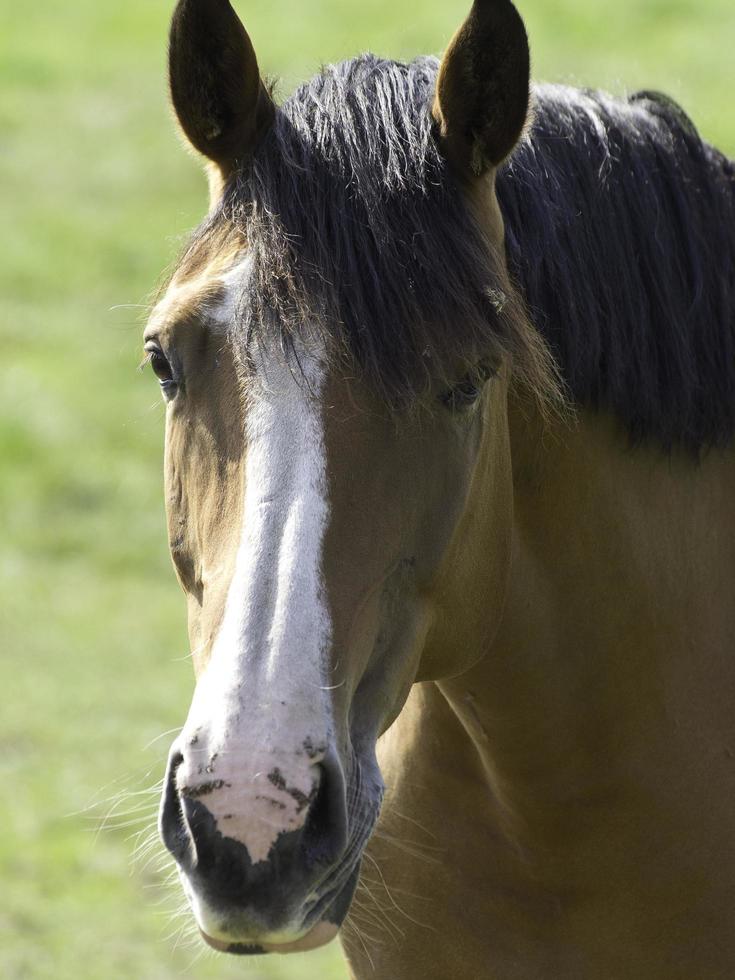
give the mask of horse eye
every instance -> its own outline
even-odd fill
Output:
[[[153,371],[160,382],[164,383],[173,380],[173,376],[169,362],[160,350],[155,349],[149,352],[149,361]]]
[[[148,356],[148,360],[154,373],[158,380],[165,398],[169,400],[175,395],[178,387],[178,383],[174,377],[173,371],[169,361],[163,353],[158,347],[151,346],[146,348]]]
[[[469,375],[443,394],[440,399],[442,403],[451,411],[460,411],[465,410],[472,406],[479,398],[482,389]]]
[[[488,361],[481,361],[473,372],[469,373],[457,384],[447,391],[440,397],[440,401],[451,411],[459,411],[466,410],[476,403],[480,396],[486,382],[498,374],[498,366]]]

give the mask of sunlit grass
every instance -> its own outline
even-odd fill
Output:
[[[304,957],[247,961],[218,958],[181,937],[169,911],[181,901],[177,887],[166,886],[153,851],[131,865],[138,829],[154,819],[155,792],[131,800],[148,802],[148,810],[127,815],[124,801],[111,816],[108,829],[97,834],[98,824],[123,789],[138,790],[160,779],[168,738],[148,743],[183,722],[191,690],[183,607],[166,555],[160,478],[162,412],[152,379],[138,372],[140,326],[155,283],[205,206],[205,187],[196,163],[180,149],[170,120],[164,85],[165,36],[170,4],[140,0],[119,3],[41,1],[4,5],[0,41],[0,185],[3,205],[0,245],[0,666],[3,703],[0,713],[0,878],[0,975],[8,980],[215,977],[328,979],[344,976],[337,949]],[[573,0],[529,0],[523,6],[532,39],[536,76],[621,90],[642,87],[666,89],[683,103],[705,135],[735,153],[735,118],[731,102],[735,7],[730,0],[626,0],[608,6]],[[459,0],[403,6],[384,0],[353,4],[335,0],[275,0],[241,5],[265,71],[281,77],[282,94],[321,64],[366,49],[402,57],[441,50],[466,9]]]

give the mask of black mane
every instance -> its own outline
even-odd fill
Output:
[[[557,375],[547,348],[529,322],[518,292],[511,286],[503,258],[488,242],[438,148],[430,108],[439,62],[425,57],[406,64],[365,56],[327,68],[285,102],[252,159],[231,184],[221,206],[199,235],[206,237],[229,223],[246,242],[254,263],[234,329],[251,344],[272,336],[289,352],[296,337],[316,336],[321,347],[361,376],[393,408],[437,405],[435,395],[469,376],[485,376],[503,357],[512,360],[514,381],[535,396],[542,408],[561,399]]]
[[[735,424],[735,179],[731,163],[701,140],[681,109],[661,96],[639,95],[620,102],[603,94],[550,86],[537,88],[535,120],[527,137],[498,177],[498,193],[506,224],[508,260],[514,288],[473,217],[435,142],[430,110],[438,62],[426,57],[407,65],[366,56],[328,68],[287,100],[249,165],[231,182],[222,204],[195,238],[194,244],[228,226],[247,241],[254,263],[238,326],[251,341],[269,330],[287,347],[308,321],[332,346],[343,350],[389,402],[416,400],[439,379],[453,379],[486,356],[511,355],[516,376],[547,399],[554,399],[554,377],[540,335],[557,359],[573,397],[581,404],[616,414],[635,439],[649,438],[668,448],[679,445],[694,450],[730,442]],[[531,328],[519,292],[530,310]]]
[[[505,218],[509,264],[524,293],[534,321],[554,352],[573,396],[579,403],[615,413],[636,440],[650,437],[667,448],[678,445],[694,450],[730,442],[735,424],[735,171],[731,162],[703,141],[678,105],[658,94],[640,93],[623,102],[601,93],[544,85],[536,90],[536,113],[531,132],[498,179],[498,193]]]

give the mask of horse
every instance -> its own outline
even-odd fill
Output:
[[[477,0],[443,56],[400,63],[366,55],[325,69],[279,106],[260,73],[252,42],[228,0],[179,0],[171,24],[169,73],[173,106],[187,141],[207,162],[211,206],[162,291],[145,330],[144,346],[166,403],[165,488],[170,553],[186,599],[196,685],[187,720],[171,747],[158,822],[206,944],[232,954],[308,951],[341,936],[353,977],[409,980],[503,978],[717,979],[735,974],[735,455],[735,172],[731,160],[703,141],[681,108],[653,91],[617,99],[600,92],[531,84],[527,32],[511,0]]]

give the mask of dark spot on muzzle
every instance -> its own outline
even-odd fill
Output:
[[[228,788],[232,785],[220,779],[211,781],[183,791],[183,794],[190,799],[195,799],[203,797],[221,788]],[[207,771],[212,771],[208,769]]]
[[[277,788],[293,798],[297,805],[296,813],[300,814],[305,808],[309,806],[316,797],[319,791],[319,786],[315,786],[308,795],[296,787],[289,787],[279,768],[275,767],[267,776],[268,780]]]

